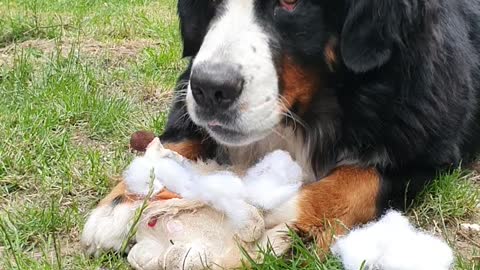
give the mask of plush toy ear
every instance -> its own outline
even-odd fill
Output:
[[[345,65],[352,70],[356,72],[365,72],[383,65],[389,61],[392,55],[395,45],[402,44],[402,39],[405,33],[409,28],[417,15],[418,9],[418,0],[356,0],[351,2],[342,31],[341,36],[341,52]]]
[[[214,1],[196,0],[179,0],[177,5],[178,9],[178,13],[180,20],[180,27],[183,44],[183,57],[195,56],[198,52],[208,29],[208,25],[214,14],[214,7],[212,6]]]

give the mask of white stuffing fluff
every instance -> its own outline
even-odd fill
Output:
[[[248,170],[244,178],[248,199],[253,205],[263,209],[274,209],[296,194],[301,184],[302,170],[300,166],[292,160],[291,156],[287,152],[278,150],[269,154],[252,168]]]
[[[130,192],[139,195],[146,196],[149,192],[155,165],[154,161],[145,156],[135,158],[126,170],[124,171],[123,176]],[[163,188],[162,182],[158,181],[153,181],[153,192],[156,193],[160,192]]]
[[[149,146],[144,156],[135,158],[124,172],[123,177],[130,193],[145,196],[150,192],[150,186],[152,183],[152,190],[153,194],[157,194],[165,187],[179,194],[186,192],[193,176],[188,163],[179,158],[174,153],[163,148],[159,140],[155,139]]]
[[[347,235],[338,239],[331,249],[336,256],[340,257],[346,270],[359,270],[364,262],[364,270],[449,270],[452,266],[454,259],[452,250],[445,242],[440,239],[425,233],[416,229],[411,225],[406,217],[395,211],[391,211],[378,221],[352,231]]]
[[[238,224],[240,226],[249,219],[247,210],[245,206],[245,188],[244,184],[240,178],[232,173],[223,171],[204,176],[198,176],[192,189],[181,195],[186,199],[200,201],[209,204],[214,208],[224,213],[231,219],[234,224]]]
[[[278,150],[267,155],[253,167],[247,171],[243,178],[229,171],[218,171],[205,175],[200,174],[195,168],[196,164],[163,147],[157,137],[147,148],[145,155],[134,160],[123,174],[129,192],[144,196],[148,194],[150,185],[152,181],[152,172],[154,172],[153,187],[153,194],[160,192],[164,187],[186,199],[203,202],[226,214],[234,224],[241,226],[249,218],[246,203],[267,211],[275,208],[294,196],[300,187],[302,179],[302,171],[300,167],[287,152]]]
[[[185,194],[193,188],[193,180],[194,176],[192,171],[188,169],[188,166],[183,166],[174,160],[167,158],[161,158],[156,161],[155,168],[155,180],[162,183],[166,188],[178,194]]]

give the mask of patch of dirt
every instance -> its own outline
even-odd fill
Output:
[[[30,40],[0,48],[0,65],[11,65],[15,51],[30,49],[36,50],[41,52],[45,55],[50,55],[58,53],[65,57],[72,53],[78,53],[85,56],[95,58],[102,56],[107,56],[106,61],[121,62],[127,59],[134,59],[138,56],[140,52],[146,48],[158,46],[161,43],[151,40],[144,39],[136,40],[124,40],[121,42],[116,43],[110,42],[102,42],[91,39],[83,40],[80,42],[69,40],[58,41],[54,40],[36,39],[38,40]]]
[[[58,235],[56,245],[57,243],[61,258],[62,262],[69,257],[79,254],[83,250],[79,242],[79,239],[58,240],[58,238],[65,237],[62,235]],[[57,255],[55,250],[53,247],[47,250],[39,250],[38,248],[34,248],[31,252],[31,257],[37,260],[41,261],[42,259],[49,258],[56,262]]]
[[[169,90],[159,88],[155,86],[151,86],[142,92],[143,93],[143,101],[147,106],[149,111],[153,113],[159,113],[168,110],[173,99],[174,95],[174,91],[167,91]]]
[[[457,255],[459,255],[466,260],[479,263],[480,266],[480,261],[477,262],[480,251],[480,232],[466,230],[461,228],[461,224],[467,223],[470,224],[480,224],[480,208],[477,209],[476,213],[467,219],[453,223],[444,224],[440,221],[435,220],[432,222],[434,223],[422,228],[427,232],[441,238],[445,239],[453,249]]]
[[[480,161],[476,161],[469,165],[469,169],[470,168],[480,174]],[[479,185],[480,187],[480,183],[479,181]]]
[[[89,136],[86,132],[79,128],[73,132],[72,143],[75,145],[80,146],[84,148],[95,149],[105,153],[106,152],[108,152],[110,148],[111,150],[111,145],[108,143],[102,142],[94,139]]]
[[[452,228],[452,239],[452,243],[456,250],[465,258],[472,259],[472,255],[480,256],[480,232],[476,231],[463,229],[459,226],[457,226]],[[480,224],[480,208],[475,215],[467,222],[470,224]]]
[[[466,217],[459,219],[444,221],[440,219],[431,219],[429,224],[421,226],[420,227],[427,232],[441,238],[446,240],[452,248],[456,254],[472,263],[476,266],[480,266],[480,232],[478,231],[462,229],[461,224],[480,225],[480,200],[477,206],[473,213]],[[480,174],[474,174],[470,179],[480,190]],[[413,212],[408,216],[413,223],[419,225],[421,223]]]
[[[447,229],[451,237],[450,241],[457,252],[464,258],[471,260],[475,262],[480,266],[480,246],[480,231],[470,230],[461,227],[461,224],[465,224],[480,225],[480,201],[479,201],[475,211],[470,217],[465,220],[463,220],[454,226],[450,225]],[[474,184],[480,189],[480,174],[471,178]],[[480,162],[477,162],[477,171],[480,172]]]

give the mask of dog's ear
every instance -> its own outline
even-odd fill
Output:
[[[177,5],[180,22],[180,27],[183,44],[183,57],[195,56],[198,52],[205,36],[210,22],[214,14],[214,8],[212,4],[213,1],[197,0],[179,0]]]
[[[395,46],[402,45],[405,36],[411,29],[415,25],[419,11],[418,0],[352,0],[346,16],[341,35],[341,52],[343,60],[347,67],[356,72],[365,72],[385,64],[391,57]]]

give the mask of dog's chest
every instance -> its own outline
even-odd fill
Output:
[[[303,168],[304,178],[304,182],[310,182],[315,181],[315,179],[310,160],[310,152],[301,134],[296,133],[292,128],[277,127],[270,135],[259,141],[248,146],[236,147],[229,147],[225,148],[225,152],[232,165],[242,171],[251,167],[267,154],[276,150],[283,150],[289,152],[293,159]]]

